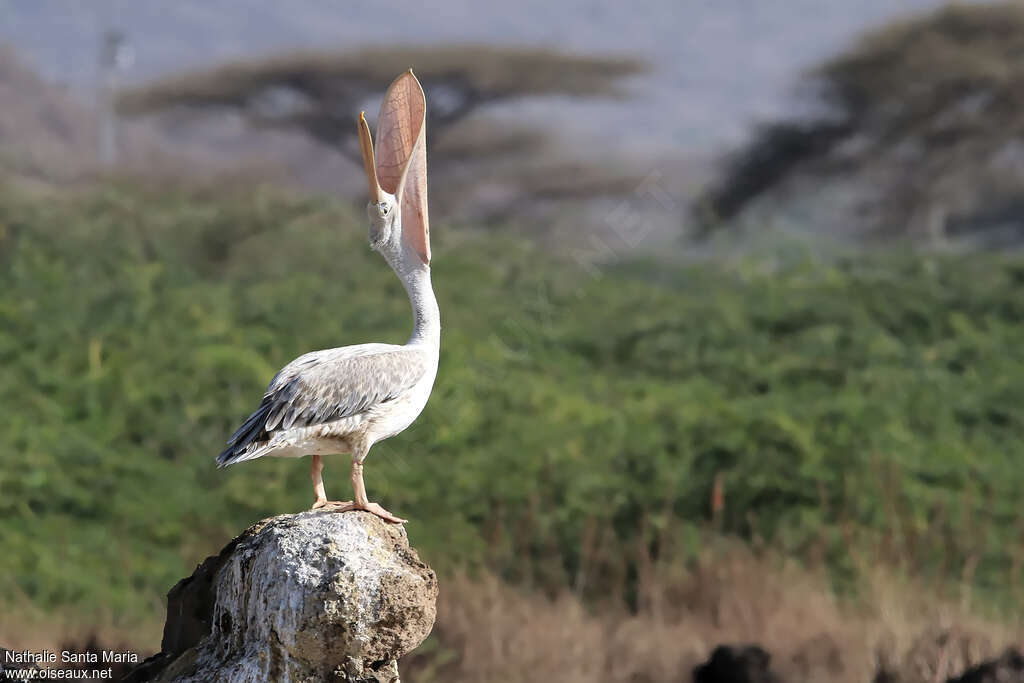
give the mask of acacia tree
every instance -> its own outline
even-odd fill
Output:
[[[118,111],[129,116],[170,113],[199,117],[227,111],[237,114],[253,128],[296,132],[361,164],[355,122],[360,111],[376,112],[376,101],[394,76],[411,66],[426,91],[431,168],[434,175],[447,174],[450,182],[436,183],[432,201],[464,216],[495,220],[514,215],[521,217],[524,205],[542,212],[547,208],[568,203],[586,203],[595,198],[620,198],[634,191],[643,178],[620,163],[585,162],[571,159],[574,155],[536,125],[511,123],[488,112],[491,105],[547,96],[586,98],[617,98],[625,96],[623,81],[648,69],[645,63],[631,58],[574,55],[551,50],[484,46],[445,46],[396,49],[369,48],[351,52],[297,52],[251,61],[238,62],[174,76],[119,93]]]
[[[783,120],[763,127],[748,146],[736,153],[698,205],[699,218],[705,231],[725,224],[764,198],[771,207],[800,202],[801,215],[817,209],[821,220],[877,234],[909,233],[941,237],[963,236],[987,243],[1001,240],[1024,241],[1023,195],[1024,167],[1020,141],[1024,135],[1024,61],[1024,9],[1018,1],[976,5],[953,5],[870,32],[848,51],[825,62],[809,76],[825,107],[821,118]],[[840,202],[815,204],[817,196],[840,197]],[[825,183],[832,183],[841,193],[822,192]]]
[[[196,112],[234,111],[252,125],[300,132],[353,158],[360,157],[353,122],[360,110],[380,94],[395,75],[412,66],[429,97],[428,124],[430,144],[444,139],[447,130],[485,105],[539,96],[622,97],[621,80],[645,71],[645,63],[629,58],[574,55],[550,50],[477,46],[390,49],[368,48],[352,52],[295,52],[263,59],[231,63],[171,77],[120,92],[117,109],[127,116],[186,109]],[[466,145],[455,145],[461,155],[537,143],[539,134],[516,128],[495,136],[496,128],[487,136],[478,136],[471,151]]]

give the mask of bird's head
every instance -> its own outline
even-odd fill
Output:
[[[425,95],[411,69],[394,80],[384,96],[377,125],[376,150],[364,114],[360,115],[358,126],[362,154],[370,195],[367,211],[370,223],[369,236],[370,245],[393,263],[426,266],[430,263],[429,226],[428,222],[425,129]]]

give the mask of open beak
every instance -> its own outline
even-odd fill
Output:
[[[378,181],[375,164],[373,142],[369,128],[365,118],[365,112],[361,112],[358,123],[361,151],[364,164],[364,169],[367,177],[370,199],[371,202],[378,203],[383,200],[383,191]]]

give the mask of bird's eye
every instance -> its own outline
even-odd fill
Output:
[[[382,215],[383,216],[387,216],[390,210],[390,206],[382,203],[380,206],[380,211]]]

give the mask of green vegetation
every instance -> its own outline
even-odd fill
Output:
[[[1024,259],[990,254],[867,256],[841,261],[670,267],[631,262],[587,269],[497,237],[468,234],[435,224],[435,280],[445,321],[441,366],[433,398],[419,421],[405,433],[374,448],[365,471],[370,495],[411,520],[407,529],[427,560],[440,569],[488,565],[507,577],[543,588],[573,585],[595,593],[628,590],[640,556],[695,552],[716,475],[724,486],[721,531],[765,540],[804,557],[821,557],[845,577],[863,552],[939,580],[969,578],[982,588],[1001,589],[1021,566],[1017,541],[1024,530],[1018,499],[1024,431]],[[327,201],[227,189],[203,194],[113,187],[71,198],[28,199],[8,193],[0,202],[0,611],[22,599],[56,613],[108,609],[124,623],[151,618],[167,588],[247,523],[271,514],[303,510],[312,502],[307,461],[266,459],[216,471],[213,458],[279,366],[307,350],[367,341],[403,342],[410,326],[409,307],[393,274],[366,246],[362,213]],[[347,458],[337,456],[325,469],[329,496],[347,496]]]

